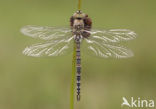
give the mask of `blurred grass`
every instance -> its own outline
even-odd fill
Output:
[[[36,43],[35,39],[22,35],[19,31],[22,26],[29,25],[64,26],[69,25],[69,17],[77,10],[77,1],[71,0],[9,0],[0,0],[0,87],[0,109],[65,109],[69,108],[71,72],[72,55],[70,54],[64,57],[60,57],[34,58],[25,56],[20,52],[27,46]],[[136,1],[128,0],[82,0],[82,10],[90,16],[93,20],[93,27],[98,28],[125,28],[133,30],[137,33],[139,37],[133,41],[131,41],[126,45],[133,50],[135,54],[134,58],[117,60],[111,59],[98,59],[85,55],[82,56],[82,98],[80,102],[75,104],[77,109],[121,109],[122,96],[130,96],[147,98],[152,99],[156,99],[156,89],[155,85],[156,81],[156,53],[155,49],[156,45],[156,30],[155,32],[156,24],[155,20],[156,18],[156,1],[152,0],[134,0]]]

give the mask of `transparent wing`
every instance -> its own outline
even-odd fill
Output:
[[[38,57],[43,56],[58,56],[66,54],[70,52],[71,50],[72,52],[73,45],[72,47],[73,42],[73,40],[72,42],[73,37],[69,37],[67,38],[56,40],[47,41],[43,43],[34,44],[34,45],[27,47],[24,49],[23,54],[27,55],[28,56]]]
[[[26,26],[22,28],[21,27],[21,31],[24,35],[29,36],[34,38],[38,38],[44,40],[50,40],[55,39],[55,40],[66,36],[71,34],[71,30],[69,28],[65,28],[61,27],[62,28],[58,27],[55,27],[41,26],[27,25],[29,26]]]
[[[109,44],[110,43],[98,42],[94,40],[86,39],[84,39],[86,44],[85,49],[84,47],[83,52],[88,54],[90,55],[99,56],[97,57],[107,58],[111,57],[116,58],[126,58],[131,57],[133,56],[133,52],[130,50],[129,50],[122,46]]]
[[[72,51],[72,42],[71,40],[73,39],[71,31],[69,28],[56,27],[40,26],[29,25],[24,27],[21,30],[21,32],[25,35],[35,38],[40,38],[38,39],[47,40],[43,43],[40,43],[29,46],[24,49],[23,54],[30,56],[38,57],[43,56],[58,56],[69,53],[69,51]]]
[[[83,52],[85,52],[89,54],[90,55],[92,55],[105,58],[111,57],[116,58],[126,58],[131,57],[133,56],[133,52],[130,50],[118,44],[122,41],[126,41],[131,40],[135,38],[136,38],[136,33],[130,30],[124,29],[112,29],[110,30],[99,30],[85,31],[88,32],[92,35],[90,37],[86,38],[84,38],[84,44],[86,44],[84,50],[83,48]]]
[[[109,30],[96,30],[86,31],[85,29],[85,31],[90,33],[92,35],[89,37],[91,41],[92,40],[99,42],[112,43],[119,43],[121,41],[126,41],[131,40],[135,38],[136,38],[136,33],[130,30],[126,29],[113,29]]]

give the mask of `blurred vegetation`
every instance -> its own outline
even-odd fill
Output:
[[[72,61],[72,54],[62,57],[56,57],[36,58],[24,56],[21,51],[27,46],[39,41],[25,36],[19,32],[20,28],[26,25],[61,26],[68,26],[70,16],[77,10],[77,0],[0,0],[0,109],[69,109],[70,89]],[[82,59],[82,98],[79,103],[75,102],[75,109],[121,109],[122,96],[131,97],[140,97],[146,99],[156,99],[156,89],[155,85],[156,81],[156,31],[156,0],[82,0],[82,8],[83,12],[88,13],[93,21],[93,27],[98,28],[110,29],[121,28],[134,30],[139,35],[136,39],[125,44],[134,51],[135,55],[133,58],[125,59],[100,59],[83,54]]]

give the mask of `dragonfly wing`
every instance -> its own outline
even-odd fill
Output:
[[[126,58],[131,57],[133,56],[133,52],[132,51],[127,49],[124,47],[118,45],[108,44],[110,43],[105,43],[101,41],[102,42],[97,42],[96,40],[88,39],[84,39],[85,41],[84,45],[85,43],[87,47],[86,46],[83,50],[83,52],[90,54],[89,55],[99,56],[97,57],[107,58],[111,57],[116,58]]]
[[[89,38],[98,42],[113,43],[117,43],[121,41],[126,41],[131,40],[135,38],[136,38],[136,33],[130,30],[126,29],[118,29],[104,30],[94,30],[94,29],[90,31],[85,31],[88,32],[92,35],[89,37]]]
[[[73,37],[71,37],[67,39],[57,40],[46,41],[45,43],[41,43],[35,44],[31,46],[25,48],[23,52],[23,54],[27,55],[28,56],[38,57],[43,56],[58,56],[66,54],[70,52],[71,50],[72,52],[72,49],[73,45],[72,47],[73,42],[72,44],[73,40],[72,42]]]
[[[70,35],[71,34],[71,30],[69,28],[55,27],[41,26],[27,25],[29,26],[26,26],[22,28],[21,27],[21,31],[24,35],[29,36],[34,38],[38,38],[44,40],[58,39],[63,37],[67,35]]]

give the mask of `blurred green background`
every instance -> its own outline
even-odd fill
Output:
[[[71,61],[72,57],[71,53],[67,56],[57,57],[35,58],[22,55],[22,50],[27,46],[37,42],[35,39],[25,36],[20,33],[20,28],[26,25],[60,26],[68,26],[70,17],[77,9],[77,0],[0,0],[0,109],[69,109],[71,73]],[[156,100],[156,0],[82,0],[82,8],[83,12],[88,13],[93,21],[93,27],[96,28],[112,29],[117,28],[134,30],[139,35],[135,40],[127,42],[127,47],[133,50],[135,56],[128,59],[100,59],[85,55],[82,56],[82,84],[81,91],[82,98],[80,102],[75,102],[75,109],[121,109],[122,97],[124,96],[128,98],[132,96],[136,98],[139,97],[142,99],[152,99]]]

